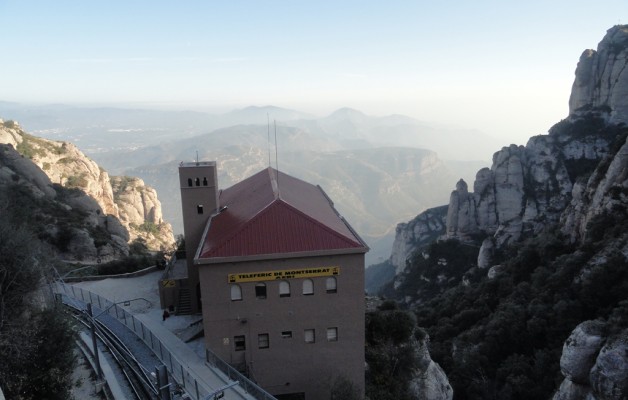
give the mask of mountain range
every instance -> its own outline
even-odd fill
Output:
[[[22,106],[0,101],[0,112],[12,112],[34,133],[48,138],[73,142],[108,172],[118,175],[137,176],[156,190],[163,205],[164,220],[172,224],[175,233],[182,233],[181,207],[176,174],[179,162],[198,159],[218,161],[220,187],[225,188],[270,165],[302,179],[319,184],[329,193],[339,210],[372,247],[366,258],[369,264],[385,259],[393,242],[395,223],[446,200],[447,182],[460,178],[471,179],[473,170],[488,164],[489,149],[495,140],[478,132],[462,129],[436,127],[402,115],[374,117],[349,108],[343,108],[323,118],[276,107],[250,107],[218,115],[193,112],[179,112],[101,108],[81,108],[66,106]]]

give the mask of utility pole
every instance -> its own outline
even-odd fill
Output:
[[[95,322],[93,316],[92,307],[92,303],[87,303],[87,313],[90,318],[90,328],[92,337],[93,353],[95,362],[97,369],[97,374],[99,379],[103,379],[103,373],[100,362],[99,358],[99,354],[97,346],[97,342]]]

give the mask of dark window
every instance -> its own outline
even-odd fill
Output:
[[[266,334],[258,334],[258,347],[261,349],[269,348],[269,334],[265,333]]]
[[[200,186],[200,180],[199,178],[195,178],[195,184],[196,186]]]
[[[203,186],[208,186],[208,182],[206,177],[204,177],[203,180]]]
[[[257,298],[260,299],[266,299],[267,295],[266,290],[266,285],[263,283],[257,283],[255,286],[255,293]]]
[[[280,297],[290,297],[290,286],[289,282],[285,281],[280,281],[279,284],[279,293]]]
[[[326,280],[326,292],[329,293],[336,293],[337,291],[337,281],[335,277],[328,277]]]
[[[203,214],[203,205],[197,205],[197,213],[199,214]]]
[[[281,333],[281,337],[284,339],[291,339],[292,337],[292,331],[282,331]]]
[[[245,336],[243,335],[239,335],[241,336],[234,336],[234,341],[235,351],[242,351],[246,350]]]
[[[191,186],[189,187],[193,186],[193,182],[191,178],[188,178],[188,186]]]

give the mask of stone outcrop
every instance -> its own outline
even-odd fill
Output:
[[[553,400],[617,400],[626,399],[628,395],[628,329],[607,339],[605,332],[605,324],[600,321],[585,321],[576,327],[570,336],[565,342],[560,362],[561,372],[565,378],[559,388],[554,395]]]
[[[447,210],[447,205],[429,209],[420,214],[411,221],[398,224],[396,228],[396,234],[390,259],[397,275],[405,271],[407,258],[417,249],[430,243],[440,236],[445,233]]]
[[[118,207],[119,211],[118,215],[123,225],[130,227],[131,240],[141,237],[147,244],[149,248],[160,249],[165,250],[171,243],[169,241],[172,236],[172,229],[169,224],[165,223],[162,215],[161,204],[154,189],[145,185],[141,179],[132,177],[122,176],[124,177],[111,177],[112,188],[114,195],[115,202]]]
[[[585,321],[576,327],[564,344],[560,364],[562,374],[567,379],[574,383],[581,384],[587,384],[590,370],[594,366],[596,358],[605,340],[604,323],[597,321]]]
[[[564,232],[575,242],[584,240],[586,227],[592,218],[601,212],[610,211],[619,203],[626,201],[624,192],[628,189],[628,144],[617,151],[612,148],[623,123],[628,121],[628,71],[625,67],[628,60],[628,26],[617,26],[610,29],[596,51],[586,50],[578,65],[570,102],[570,115],[550,129],[549,134],[532,137],[525,146],[509,145],[494,154],[492,166],[478,171],[473,186],[473,192],[469,192],[467,183],[460,179],[451,195],[446,220],[446,234],[442,237],[470,241],[482,236],[491,238],[482,244],[477,264],[484,268],[490,268],[495,250],[541,231],[547,226],[560,222]],[[409,225],[399,224],[391,258],[399,273],[403,270],[408,255],[417,250],[412,241],[413,233],[408,231]],[[415,224],[410,228],[416,232],[427,229]]]
[[[20,154],[9,144],[0,144],[0,192],[7,192],[7,200],[14,197],[26,201],[31,197],[38,200],[22,204],[0,204],[0,207],[28,207],[27,213],[37,215],[34,219],[36,225],[30,228],[38,233],[38,238],[46,245],[51,255],[56,254],[67,260],[77,260],[94,261],[99,258],[106,261],[126,255],[129,253],[128,234],[117,219],[106,216],[96,201],[81,191],[62,190],[55,187],[46,174],[31,161]],[[11,194],[18,186],[23,193]]]
[[[421,400],[451,400],[453,397],[453,390],[443,369],[431,359],[428,348],[429,336],[421,340],[412,339],[412,348],[417,365],[413,373],[409,383],[409,391],[414,399]]]
[[[52,183],[84,192],[87,196],[76,196],[71,199],[72,206],[89,211],[90,223],[94,225],[105,224],[110,232],[127,243],[141,237],[149,249],[158,250],[171,249],[174,244],[174,238],[171,226],[163,221],[160,203],[154,190],[148,187],[139,179],[124,177],[111,177],[93,161],[85,156],[77,147],[70,143],[47,140],[30,135],[23,131],[15,121],[5,121],[0,126],[0,142],[10,145],[21,154],[22,161],[15,160],[16,168],[22,170],[32,179],[41,179],[43,171],[48,181],[38,185],[52,195]],[[83,244],[77,247],[89,257],[92,253]],[[124,182],[129,183],[123,187],[119,186]],[[76,233],[77,240],[83,235]]]
[[[611,111],[611,120],[615,123],[628,123],[628,25],[618,25],[608,30],[606,35],[598,46],[597,51],[590,49],[584,51],[579,60],[569,102],[570,114],[584,107],[609,107]]]
[[[627,202],[625,191],[628,187],[628,138],[617,153],[610,157],[608,163],[597,168],[587,181],[581,181],[574,184],[571,202],[561,217],[561,223],[563,227],[563,232],[568,235],[574,240],[581,239],[586,236],[586,228],[591,219],[597,215],[604,212],[612,213],[613,208]]]

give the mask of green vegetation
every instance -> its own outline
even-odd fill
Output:
[[[474,268],[479,250],[479,246],[462,243],[456,240],[448,240],[433,243],[424,250],[416,253],[410,258],[407,275],[399,287],[395,289],[390,282],[381,292],[384,296],[394,298],[402,298],[408,295],[418,300],[427,300],[447,289],[458,285],[465,279],[479,280],[478,268]]]
[[[155,258],[147,255],[141,256],[131,256],[118,260],[116,260],[97,266],[97,275],[114,275],[135,272],[141,270],[150,266],[155,265],[156,261]]]
[[[408,385],[412,372],[417,366],[418,361],[415,357],[413,346],[416,321],[412,314],[401,310],[393,309],[382,310],[366,314],[366,360],[369,366],[366,376],[366,394],[368,398],[386,400],[409,400],[413,398],[408,391]]]
[[[53,143],[26,133],[22,132],[23,141],[17,145],[16,150],[22,155],[30,159],[37,157],[43,157],[50,153],[60,155],[66,151],[65,144],[61,146],[57,146]]]
[[[48,197],[37,197],[26,187],[17,182],[8,186],[6,191],[1,194],[0,203],[6,205],[6,209],[12,211],[2,217],[16,225],[26,225],[40,239],[53,245],[65,252],[73,237],[73,228],[80,228],[86,226],[86,213],[79,210],[68,211],[62,204]],[[58,193],[57,198],[61,200],[77,194],[76,189],[67,189],[55,184],[55,189]],[[56,231],[55,236],[50,232]]]
[[[628,271],[624,255],[618,250],[605,251],[606,257],[593,262],[609,240],[628,233],[628,215],[624,209],[594,217],[589,227],[589,236],[585,245],[577,248],[570,244],[555,230],[549,230],[543,234],[525,241],[521,246],[510,248],[501,255],[504,272],[490,281],[481,274],[468,273],[464,285],[457,279],[438,280],[438,272],[460,276],[464,266],[473,264],[475,259],[473,252],[462,253],[463,247],[451,242],[434,244],[427,251],[427,257],[415,257],[411,263],[411,272],[399,296],[411,295],[414,300],[421,300],[413,310],[416,314],[418,325],[424,327],[430,335],[430,352],[433,359],[443,367],[453,387],[456,399],[548,399],[562,379],[559,363],[563,343],[578,323],[590,319],[602,319],[612,321],[609,325],[615,332],[628,326],[628,302],[624,299],[628,289]],[[610,217],[614,225],[608,225]]]
[[[8,218],[1,218],[0,223],[0,253],[2,257],[0,264],[0,342],[0,385],[7,398],[23,400],[38,399],[69,399],[72,385],[71,374],[75,364],[74,349],[74,331],[70,320],[56,308],[42,309],[34,292],[38,290],[45,277],[44,267],[48,266],[49,258],[43,254],[34,235],[26,229],[24,224],[12,224]]]
[[[10,129],[16,128],[18,125],[15,121],[11,120],[7,120],[2,123],[3,126]]]
[[[336,378],[332,383],[330,400],[362,400],[363,398],[360,393],[360,391],[353,382],[349,380],[346,376],[341,375]]]
[[[138,231],[146,233],[154,236],[159,234],[161,228],[161,224],[156,224],[152,222],[148,221],[145,221],[145,222],[138,226],[132,224],[132,226],[138,230]]]
[[[137,178],[126,176],[118,176],[114,177],[111,177],[111,181],[114,198],[117,202],[120,196],[124,193],[131,184],[133,182],[137,180]]]
[[[66,178],[66,180],[65,184],[67,187],[74,188],[86,188],[88,184],[87,175],[85,172],[80,173],[82,174],[76,175],[71,175]]]

